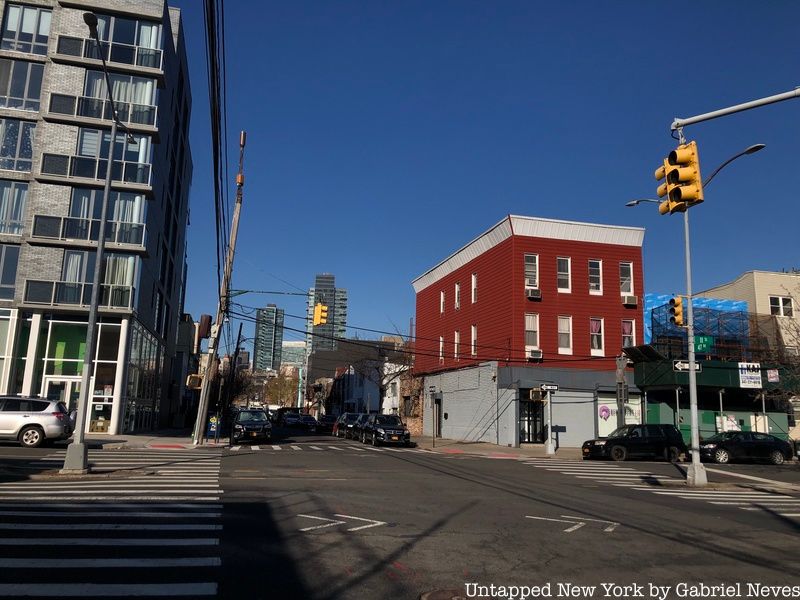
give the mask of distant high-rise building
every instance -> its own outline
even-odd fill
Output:
[[[302,367],[304,363],[305,343],[304,341],[284,341],[282,345],[282,349],[281,366],[285,366]]]
[[[279,370],[281,362],[284,318],[284,310],[277,308],[273,303],[257,311],[256,320],[256,330],[253,359],[253,367],[255,371]]]
[[[335,350],[337,346],[337,340],[345,337],[346,331],[347,309],[347,289],[335,288],[335,278],[333,274],[317,274],[315,281],[315,286],[309,290],[309,298],[307,308],[307,341],[311,354],[317,350]],[[314,305],[319,302],[328,307],[327,324],[313,326],[313,319]]]

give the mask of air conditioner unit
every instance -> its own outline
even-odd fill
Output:
[[[623,305],[628,306],[637,306],[638,304],[638,297],[634,295],[625,295],[623,296],[622,297],[622,301]]]
[[[540,360],[543,358],[543,354],[542,350],[534,349],[532,349],[527,351],[527,358],[530,360]]]
[[[536,279],[532,278],[525,278],[525,286],[529,288],[537,288],[538,286],[537,287]]]
[[[537,288],[526,288],[526,297],[529,299],[541,299],[541,290]]]

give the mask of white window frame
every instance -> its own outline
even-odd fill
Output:
[[[459,360],[460,332],[459,330],[455,330],[454,333],[454,351],[453,349],[454,360],[457,361]]]
[[[477,356],[477,325],[472,324],[471,329],[471,354],[473,357]]]
[[[590,356],[605,356],[604,347],[605,349],[604,338],[604,318],[598,317],[590,317],[590,326],[589,330],[590,340]],[[592,322],[599,322],[600,326],[600,331],[598,335],[592,332]],[[594,348],[593,346],[592,339],[599,337],[599,348]]]
[[[589,259],[588,263],[589,291],[589,295],[603,295],[603,261],[600,259]],[[599,279],[597,282],[597,289],[593,289],[592,272],[592,267],[593,263],[596,263],[599,271],[598,275]]]
[[[770,314],[774,316],[783,317],[788,317],[790,318],[794,316],[793,298],[790,296],[783,296],[769,295],[770,307]],[[773,307],[773,300],[777,301],[777,306]],[[774,312],[773,308],[778,308],[778,312]],[[788,311],[786,310],[788,305]]]
[[[443,364],[444,358],[444,338],[443,336],[439,336],[439,362]]]
[[[636,345],[636,328],[635,319],[622,319],[622,323],[628,322],[631,323],[631,332],[630,336],[625,336],[624,329],[621,329],[622,337],[622,348],[634,346]],[[626,345],[625,340],[626,337],[630,337],[631,344]]]
[[[441,292],[440,290],[440,314],[444,314],[445,310],[445,293],[443,289]]]
[[[620,295],[635,295],[634,286],[634,275],[633,262],[629,261],[623,261],[619,263],[620,289]],[[625,265],[630,269],[629,276],[629,282],[630,280],[629,290],[625,290],[623,284],[624,280],[622,270]]]
[[[561,257],[557,257],[557,267],[556,271],[557,287],[557,291],[563,293],[571,293],[571,257],[559,256]],[[567,279],[567,287],[562,287],[559,280],[559,276],[564,273],[566,273]],[[559,262],[565,259],[567,266],[567,271],[559,271]]]
[[[538,254],[529,253],[525,253],[523,259],[523,270],[525,289],[539,289],[539,283]],[[533,272],[533,276],[532,278],[528,276],[528,271],[527,267],[529,263],[528,258],[533,257],[532,263],[534,267]]]
[[[473,304],[477,302],[477,273],[472,273],[471,278],[471,301]]]
[[[538,350],[540,346],[539,313],[525,313],[524,318],[524,338],[526,354],[528,350]],[[535,343],[531,345],[528,335],[529,332],[533,332],[535,336]]]
[[[558,353],[565,355],[573,355],[572,316],[566,315],[559,315],[557,322],[558,324],[557,333]],[[565,347],[561,345],[561,337],[562,333],[567,333],[569,336],[569,346]],[[567,323],[568,327],[568,332],[561,332],[561,323]]]
[[[455,310],[460,310],[460,293],[461,289],[460,286],[460,282],[456,282],[454,285],[454,306]]]

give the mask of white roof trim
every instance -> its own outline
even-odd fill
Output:
[[[473,240],[425,273],[412,281],[416,294],[512,236],[532,237],[639,247],[643,244],[644,228],[607,225],[510,215]]]

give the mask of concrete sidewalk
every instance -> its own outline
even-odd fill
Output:
[[[420,448],[447,454],[466,454],[487,456],[493,458],[519,459],[524,458],[553,458],[575,460],[582,460],[581,448],[563,448],[557,449],[555,454],[548,456],[545,452],[544,445],[532,444],[527,444],[517,448],[505,447],[483,442],[467,442],[438,438],[434,441],[430,436],[419,436],[411,440]]]
[[[169,450],[193,449],[199,447],[219,447],[227,445],[227,438],[221,438],[217,444],[211,439],[202,446],[194,446],[191,430],[181,429],[166,429],[152,432],[144,432],[140,434],[124,434],[112,436],[93,434],[87,434],[85,439],[90,448],[117,449],[140,449],[147,448]]]

